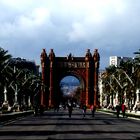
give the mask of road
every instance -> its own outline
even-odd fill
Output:
[[[36,116],[36,117],[32,115],[22,118],[19,119],[0,126],[0,139],[20,139],[18,140],[27,139],[59,139],[82,139],[89,140],[87,139],[102,140],[100,139],[107,140],[113,140],[111,139],[117,140],[124,139],[129,140],[140,139],[140,120],[135,120],[127,118],[116,118],[116,116],[102,113],[100,112],[96,112],[95,114],[95,118],[92,118],[90,111],[91,110],[88,110],[85,118],[83,118],[82,114],[82,110],[76,109],[73,112],[73,113],[71,118],[69,118],[67,110],[60,110],[59,112],[55,112],[52,110],[48,111],[42,116]]]

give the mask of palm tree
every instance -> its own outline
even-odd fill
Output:
[[[5,65],[8,60],[12,57],[9,53],[8,55],[8,51],[3,49],[3,48],[0,47],[0,66],[3,66]],[[1,68],[2,67],[0,67],[0,68]]]
[[[0,75],[1,79],[0,84],[2,84],[3,80],[2,78],[5,77],[4,73],[3,73],[7,67],[9,63],[8,62],[12,56],[9,54],[8,53],[7,49],[6,51],[2,48],[0,46]]]
[[[2,94],[4,90],[4,86],[6,86],[6,84],[9,80],[9,75],[10,77],[9,73],[6,72],[7,69],[9,64],[9,61],[12,56],[9,54],[8,55],[8,51],[3,49],[3,48],[0,47],[0,78],[1,76],[0,81],[0,91]],[[1,104],[3,101],[3,95],[0,96],[1,97],[0,100]]]

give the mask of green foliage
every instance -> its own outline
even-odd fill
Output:
[[[18,101],[18,103],[22,104],[23,97],[27,97],[26,98],[29,96],[33,98],[34,94],[36,94],[40,92],[41,84],[41,78],[37,70],[37,68],[34,62],[28,61],[24,60],[26,59],[16,58],[12,58],[12,56],[6,51],[2,48],[0,46],[0,90],[1,94],[0,98],[0,102],[3,102],[4,98],[3,94],[4,88],[5,85],[7,89],[7,98],[11,106],[14,102],[15,91],[17,87]],[[2,108],[5,112],[7,110],[6,106]]]
[[[12,56],[9,54],[8,55],[8,51],[3,49],[3,48],[0,47],[0,64],[1,66],[5,64]]]
[[[131,75],[132,71],[133,63],[131,60],[125,61],[122,60],[120,63],[120,64],[119,68],[123,69],[127,74]]]
[[[106,72],[109,74],[111,74],[115,72],[116,70],[116,66],[114,65],[110,65],[112,66],[106,67]]]

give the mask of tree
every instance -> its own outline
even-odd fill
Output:
[[[10,78],[10,73],[7,73],[7,68],[9,67],[8,64],[9,66],[9,61],[12,56],[9,54],[8,55],[8,51],[3,49],[3,48],[0,47],[0,92],[3,93],[4,91],[4,86],[7,85],[5,84],[9,82]],[[0,100],[1,104],[3,101],[3,96],[2,95],[4,94],[2,94]]]
[[[113,74],[115,71],[116,73],[116,66],[114,65],[110,65],[112,66],[106,67],[106,71],[108,75]]]
[[[0,81],[0,85],[2,85],[4,81],[2,80],[6,79],[3,77],[7,76],[5,74],[7,73],[4,73],[6,69],[7,68],[9,63],[8,62],[12,56],[9,54],[8,53],[7,49],[6,51],[2,48],[0,46],[0,77],[1,77]]]
[[[133,64],[134,72],[133,70],[135,81],[136,79],[136,85],[139,89],[140,87],[139,88],[140,79],[139,81],[140,77],[140,50],[139,48],[138,52],[134,52],[135,55]]]
[[[22,105],[25,101],[27,105],[28,103],[28,99],[32,97],[31,101],[33,101],[33,98],[35,94],[39,94],[40,93],[41,83],[41,77],[40,77],[38,72],[37,67],[34,62],[30,61],[26,61],[25,59],[17,58],[12,58],[12,57],[8,52],[1,48],[0,49],[0,93],[2,93],[0,100],[1,103],[3,103],[4,99],[3,92],[4,94],[4,87],[6,87],[7,91],[7,99],[10,105],[12,106],[17,101],[19,105]]]
[[[8,51],[3,49],[3,48],[0,47],[0,69],[1,71],[3,67],[4,68],[5,65],[12,56],[9,54],[8,55]]]

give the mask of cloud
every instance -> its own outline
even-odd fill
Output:
[[[40,55],[42,48],[46,48],[47,53],[49,53],[50,49],[53,48],[57,56],[65,56],[72,52],[76,56],[84,56],[87,48],[91,49],[92,53],[96,47],[101,54],[101,66],[102,68],[109,64],[108,60],[110,55],[132,56],[134,51],[138,51],[140,42],[139,40],[140,32],[139,24],[140,25],[140,0],[135,0],[135,4],[132,0],[78,0],[57,0],[59,1],[51,0],[43,0],[39,1],[27,0],[0,0],[0,45],[6,49],[14,56],[20,56],[24,57],[28,59],[34,59],[40,64]]]
[[[68,33],[69,40],[72,41],[81,40],[82,38],[82,40],[86,38],[86,32],[82,25],[83,24],[78,23],[74,23],[72,26],[72,31]]]

